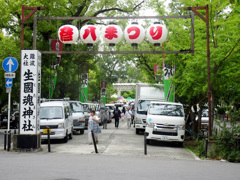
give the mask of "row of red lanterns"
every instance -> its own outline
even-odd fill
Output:
[[[132,46],[136,46],[143,41],[145,34],[145,30],[142,26],[135,22],[130,25],[127,26],[124,31],[124,35],[126,42],[131,44]],[[166,40],[167,36],[167,28],[163,25],[162,25],[158,22],[156,22],[148,28],[146,33],[147,37],[148,40],[156,46],[158,46]],[[123,31],[122,30],[119,26],[114,23],[111,23],[103,28],[103,40],[111,46],[114,46],[121,41],[123,35]],[[91,46],[99,41],[101,32],[100,31],[98,27],[92,24],[87,24],[80,29],[80,37],[83,42],[90,46]],[[78,28],[72,25],[64,25],[59,28],[58,32],[58,36],[60,41],[65,44],[72,44],[76,42],[78,40],[79,34]]]

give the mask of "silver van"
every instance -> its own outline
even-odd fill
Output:
[[[65,143],[69,140],[67,139],[72,139],[73,133],[73,122],[71,110],[69,103],[65,101],[52,101],[48,102],[45,102],[41,103],[40,108],[40,126],[41,138],[43,139],[47,139],[47,131],[48,127],[50,131],[50,139],[63,139]]]
[[[76,101],[69,101],[70,107],[71,107],[73,122],[73,130],[80,131],[80,134],[84,134],[85,124],[85,117],[83,109],[83,105],[80,102]]]

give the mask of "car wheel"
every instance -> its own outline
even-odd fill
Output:
[[[66,132],[66,134],[63,140],[65,144],[66,143],[68,142],[68,132]]]
[[[84,129],[81,129],[80,132],[80,134],[84,134]]]
[[[139,129],[136,129],[136,134],[139,134]]]

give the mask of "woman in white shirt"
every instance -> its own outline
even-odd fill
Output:
[[[98,143],[98,136],[97,134],[101,133],[101,129],[99,127],[99,123],[98,125],[99,120],[97,116],[95,115],[95,111],[93,110],[92,109],[91,114],[89,118],[88,125],[88,137],[89,145],[91,145],[93,141],[91,132],[93,131],[95,139],[95,142]]]
[[[131,127],[131,123],[132,113],[129,107],[127,107],[127,110],[125,114],[127,121],[127,125],[129,129]]]

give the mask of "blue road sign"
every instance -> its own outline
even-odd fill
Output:
[[[13,83],[13,79],[12,78],[8,78],[6,79],[5,80],[5,87],[8,88],[8,87],[12,87]]]
[[[17,70],[18,66],[18,62],[15,58],[11,57],[7,57],[6,60],[5,58],[2,64],[4,70],[8,72],[13,72]]]

